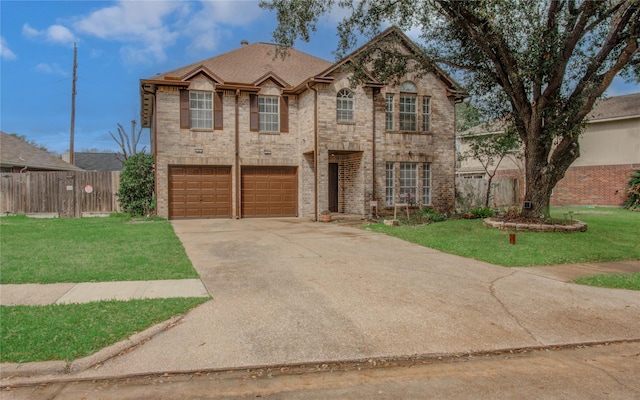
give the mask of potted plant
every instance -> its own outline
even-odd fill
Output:
[[[324,222],[331,222],[331,213],[330,211],[325,209],[326,210],[321,211],[321,221]]]

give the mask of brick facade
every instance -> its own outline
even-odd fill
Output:
[[[627,197],[627,183],[634,170],[640,169],[640,164],[629,164],[625,165],[615,165],[570,167],[563,178],[554,189],[550,200],[553,206],[574,205],[621,206]]]
[[[431,181],[431,206],[443,212],[451,212],[454,206],[454,169],[455,165],[454,100],[449,83],[431,73],[420,76],[407,75],[402,81],[412,81],[418,89],[417,121],[422,121],[421,101],[429,97],[431,104],[431,128],[426,132],[420,128],[413,132],[400,131],[398,127],[399,113],[399,88],[395,86],[350,85],[348,72],[339,66],[323,76],[324,82],[315,82],[295,91],[282,85],[276,77],[263,80],[249,90],[243,86],[235,90],[220,89],[218,82],[205,74],[194,75],[177,87],[155,81],[152,133],[153,139],[152,147],[156,157],[157,214],[166,218],[169,214],[169,167],[173,165],[226,166],[231,167],[232,195],[232,216],[241,216],[239,182],[242,166],[297,166],[298,192],[298,216],[315,219],[321,211],[329,209],[329,163],[338,163],[338,212],[365,215],[369,213],[369,201],[376,200],[383,206],[385,197],[385,170],[387,162],[419,164],[418,192],[422,191],[422,164],[430,163]],[[216,93],[222,92],[222,129],[185,129],[180,126],[180,90],[195,90]],[[288,130],[284,132],[252,132],[250,125],[251,113],[250,94],[285,97],[288,105]],[[343,88],[353,92],[353,122],[338,122],[336,115],[336,95]],[[385,96],[388,92],[395,95],[395,128],[390,130],[385,129]]]

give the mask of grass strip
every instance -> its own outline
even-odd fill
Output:
[[[161,219],[133,219],[122,214],[104,218],[50,219],[28,218],[24,216],[0,217],[0,261],[1,269],[0,280],[1,284],[112,281],[198,278],[197,274],[186,254],[169,221]]]
[[[552,208],[552,215],[557,218],[562,218],[572,210],[572,218],[587,222],[588,228],[587,232],[569,233],[517,232],[515,246],[509,243],[509,232],[483,226],[483,220],[451,220],[419,226],[387,226],[383,224],[372,225],[365,228],[381,232],[405,240],[445,252],[504,266],[527,266],[593,262],[599,262],[640,259],[640,213],[617,208],[597,207]]]
[[[632,290],[640,291],[640,272],[636,273],[626,274],[602,274],[578,278],[573,282],[580,284],[591,286]]]
[[[173,316],[185,313],[192,308],[210,299],[207,298],[172,298],[168,299],[151,299],[124,301],[104,301],[82,304],[49,305],[45,306],[0,306],[0,336],[2,343],[1,362],[21,363],[25,362],[59,360],[72,360],[92,354],[103,348],[125,339]]]

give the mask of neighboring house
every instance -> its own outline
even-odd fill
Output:
[[[64,161],[59,157],[38,148],[14,136],[0,132],[0,167],[2,172],[17,172],[40,171],[81,171],[81,168]]]
[[[346,66],[360,49],[335,64],[292,49],[284,59],[276,56],[276,44],[243,42],[239,49],[141,81],[142,125],[151,128],[152,153],[155,157],[157,211],[160,216],[171,218],[250,217],[296,216],[317,219],[322,211],[364,215],[370,212],[371,201],[377,201],[378,208],[408,201],[450,213],[454,207],[455,142],[454,103],[463,97],[455,82],[441,72],[406,76],[397,87],[371,78],[365,83],[351,88]],[[422,51],[409,39],[393,26],[364,46],[376,46],[379,41],[392,39],[407,55]]]
[[[627,183],[633,171],[640,168],[640,93],[613,97],[598,101],[587,118],[586,128],[580,139],[580,156],[567,171],[564,178],[555,186],[551,199],[551,205],[597,205],[620,206],[626,198]],[[496,178],[501,177],[518,178],[521,197],[525,188],[523,163],[512,157],[507,157],[500,166]],[[490,127],[477,127],[458,135],[459,147],[460,152],[464,152],[467,147],[465,137],[489,134],[499,134],[503,131],[498,123]],[[467,159],[459,164],[456,174],[461,177],[484,177],[484,172],[476,160]]]
[[[74,164],[86,171],[122,171],[124,168],[121,160],[123,156],[119,153],[95,152],[74,152]],[[69,153],[65,153],[62,157],[66,162],[69,158]]]

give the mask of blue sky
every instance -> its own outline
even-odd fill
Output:
[[[133,119],[140,120],[139,80],[238,48],[242,39],[252,42],[272,42],[272,33],[276,25],[275,14],[259,8],[258,1],[162,1],[158,0],[116,1],[46,1],[22,1],[0,0],[0,130],[6,133],[18,133],[56,152],[64,152],[69,148],[73,54],[73,42],[77,43],[78,57],[75,133],[75,151],[93,148],[117,151],[117,146],[108,133],[117,133],[117,122],[129,130]],[[337,43],[335,26],[339,15],[325,17],[310,43],[299,43],[297,49],[332,61]],[[640,85],[617,80],[608,92],[609,96],[640,92]],[[143,144],[148,145],[148,130],[143,135]]]

